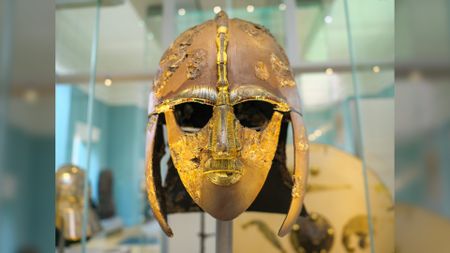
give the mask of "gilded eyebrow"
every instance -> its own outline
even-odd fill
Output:
[[[217,97],[217,92],[215,88],[202,86],[195,86],[184,90],[177,95],[174,99],[181,99],[190,98],[203,99],[213,103],[216,101]]]
[[[277,109],[281,111],[289,111],[290,109],[288,105],[284,99],[278,97],[269,91],[256,86],[250,85],[241,86],[231,91],[230,98],[232,105],[237,104],[242,102],[256,100],[268,102],[276,105]]]
[[[218,96],[215,88],[206,86],[193,86],[182,91],[172,98],[167,99],[155,107],[154,113],[162,113],[179,104],[189,102],[194,102],[206,104],[214,106]],[[286,112],[291,110],[288,104],[283,99],[276,96],[272,93],[259,87],[251,85],[245,85],[232,90],[230,93],[230,100],[232,105],[247,101],[263,101],[276,105],[275,110]]]

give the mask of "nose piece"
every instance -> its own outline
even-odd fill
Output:
[[[210,148],[212,155],[214,159],[233,159],[237,158],[240,147],[236,131],[236,119],[233,113],[233,108],[229,105],[220,105],[214,107],[213,116],[212,129],[210,139]]]
[[[233,108],[229,105],[225,104],[215,106],[213,113],[212,123],[212,128],[209,145],[211,157],[207,162],[206,167],[207,168],[205,172],[212,183],[223,186],[236,183],[242,177],[242,165],[239,159],[240,146],[238,141],[236,129],[236,119],[233,113]]]

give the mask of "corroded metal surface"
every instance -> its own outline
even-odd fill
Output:
[[[268,80],[268,79],[270,75],[268,71],[268,69],[264,63],[265,62],[259,61],[255,63],[255,73],[256,77],[257,77],[262,80]]]
[[[284,101],[289,109],[300,111],[300,101],[294,78],[287,58],[283,50],[266,28],[240,19],[228,19],[227,24],[227,31],[225,36],[223,55],[226,61],[223,65],[226,72],[230,95],[241,86],[257,86],[276,97],[275,105],[279,101]],[[211,20],[190,29],[180,35],[163,55],[160,64],[160,70],[153,84],[153,91],[157,98],[150,108],[156,108],[167,100],[171,100],[172,104],[185,103],[186,100],[175,100],[181,92],[196,88],[211,88],[216,90],[220,67],[217,63],[219,51],[217,45],[219,17],[215,20]],[[162,113],[160,106],[158,111],[151,110],[150,113]],[[267,102],[273,101],[272,97],[266,97]],[[202,62],[197,61],[193,58],[202,58]],[[191,99],[197,99],[194,95]],[[199,52],[207,52],[205,54]]]
[[[204,49],[195,49],[191,54],[188,61],[187,72],[187,78],[193,80],[199,77],[205,69],[207,64],[205,60],[207,53]]]
[[[295,82],[293,79],[293,77],[287,62],[284,61],[279,58],[276,54],[272,53],[270,57],[271,66],[273,71],[274,72],[278,82],[279,82],[280,87],[284,87],[288,86],[291,87],[295,86]]]
[[[287,234],[302,208],[307,170],[308,149],[305,129],[301,120],[299,96],[287,57],[272,35],[264,27],[237,19],[228,19],[226,12],[219,12],[214,20],[208,21],[181,34],[164,54],[160,62],[160,71],[150,95],[149,110],[150,119],[163,118],[167,129],[169,146],[174,169],[170,168],[165,188],[159,185],[160,175],[155,170],[158,160],[153,152],[155,135],[153,127],[148,129],[147,143],[147,182],[150,203],[157,219],[166,233],[172,235],[165,217],[165,205],[172,211],[189,211],[202,209],[218,219],[229,221],[248,209],[267,211],[289,211],[278,235]],[[286,133],[280,135],[280,131],[286,128],[289,120],[293,123],[296,163],[292,179],[288,174],[284,160],[273,159],[279,151],[284,154],[284,146],[277,143],[285,144]],[[205,122],[199,126],[180,125],[179,115],[189,113],[195,122]],[[171,196],[159,192],[161,188],[172,192]],[[265,202],[279,207],[264,208]],[[256,102],[251,108],[242,104]],[[201,106],[184,106],[190,102]],[[185,191],[181,190],[180,180]],[[161,128],[162,124],[154,123]]]

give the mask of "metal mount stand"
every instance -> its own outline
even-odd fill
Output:
[[[223,221],[217,220],[216,223],[216,253],[232,253],[232,221]]]
[[[205,214],[206,213],[202,212],[200,214],[200,231],[199,235],[200,239],[200,253],[205,253],[205,242],[208,237],[216,235],[213,233],[206,233],[205,230]]]

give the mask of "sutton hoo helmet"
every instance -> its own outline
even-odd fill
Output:
[[[288,60],[283,50],[268,31],[259,25],[237,19],[228,19],[226,12],[219,12],[215,18],[192,28],[181,34],[164,54],[160,62],[160,71],[155,80],[149,99],[149,121],[147,131],[146,166],[146,176],[149,200],[155,217],[167,235],[172,237],[172,232],[167,222],[166,213],[186,211],[203,210],[219,220],[230,220],[247,210],[274,212],[288,212],[278,234],[282,236],[288,233],[302,210],[308,167],[308,143],[300,109],[300,99]],[[294,150],[294,169],[292,173],[287,172],[285,150],[287,126],[292,123]],[[161,180],[160,163],[164,150],[163,124],[166,125],[171,159],[168,163],[169,170],[163,187]]]

